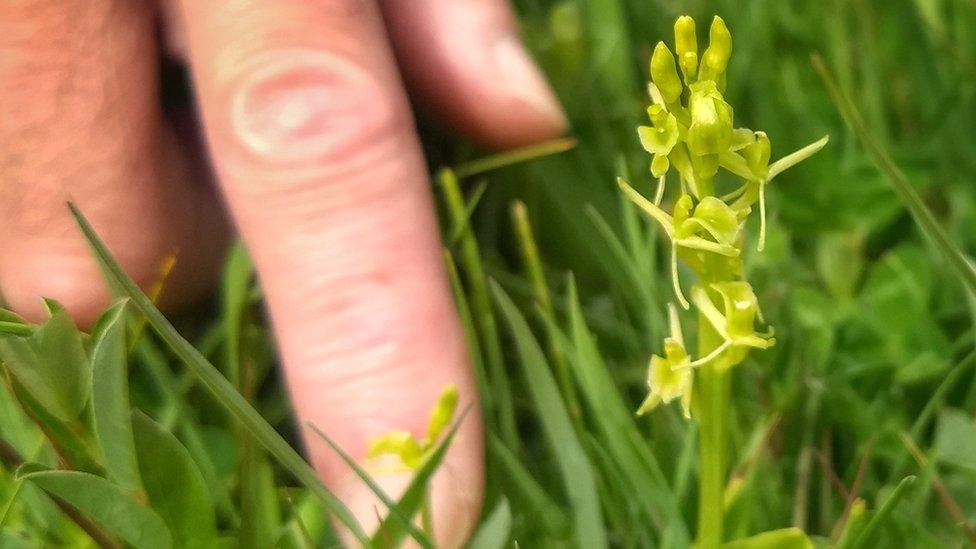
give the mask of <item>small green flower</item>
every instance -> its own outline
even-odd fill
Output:
[[[728,151],[732,144],[733,130],[733,110],[724,100],[714,81],[708,80],[695,83],[690,85],[689,109],[691,116],[691,124],[688,129],[687,141],[690,152],[695,155],[716,155]]]
[[[637,410],[637,415],[642,415],[652,410],[662,403],[667,404],[679,397],[685,417],[690,417],[693,377],[693,370],[691,361],[685,349],[682,335],[676,312],[672,305],[669,309],[671,329],[671,335],[664,341],[664,357],[656,355],[651,357],[647,377],[648,395]]]
[[[723,358],[721,363],[726,369],[743,361],[750,348],[765,349],[774,346],[775,340],[771,334],[759,334],[755,332],[754,324],[758,311],[758,302],[750,284],[744,281],[729,281],[710,284],[709,287],[721,297],[724,311],[720,311],[704,287],[696,285],[692,290],[692,301],[724,341],[711,355],[700,360]]]
[[[392,430],[372,439],[366,453],[367,460],[377,460],[385,456],[394,456],[399,463],[379,467],[378,469],[394,471],[415,471],[420,467],[435,448],[440,436],[453,419],[457,407],[458,395],[457,387],[453,384],[449,384],[440,395],[437,402],[431,412],[426,435],[423,439],[418,440],[411,432],[403,430]]]
[[[688,309],[690,305],[681,290],[677,269],[677,256],[679,248],[684,248],[717,254],[728,257],[737,257],[740,250],[732,243],[738,240],[738,222],[733,227],[729,225],[729,214],[734,219],[735,215],[729,207],[716,198],[708,197],[692,210],[693,200],[688,194],[684,195],[675,203],[674,216],[669,214],[645,198],[628,184],[624,179],[618,178],[618,185],[632,201],[658,222],[672,243],[671,264],[673,286],[677,297],[683,308]]]
[[[652,174],[657,178],[664,176],[670,168],[669,155],[679,139],[679,126],[676,118],[661,105],[653,105],[647,109],[653,127],[643,126],[638,127],[638,135],[643,148],[654,155],[651,167]]]

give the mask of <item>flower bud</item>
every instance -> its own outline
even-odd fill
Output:
[[[690,216],[694,206],[691,196],[684,194],[675,202],[673,209],[673,220],[675,227],[681,226]]]
[[[755,141],[742,149],[742,153],[751,171],[760,179],[766,179],[768,172],[769,162],[771,149],[769,140],[765,132],[760,131],[755,133]]]
[[[666,155],[659,154],[655,154],[652,160],[650,169],[653,177],[660,178],[666,174],[670,167],[670,161]]]
[[[711,80],[715,82],[724,84],[724,76],[731,53],[732,44],[731,35],[723,20],[716,15],[710,28],[709,45],[702,56],[701,63],[700,80]]]
[[[718,171],[719,167],[719,155],[715,154],[705,154],[707,155],[696,156],[692,158],[691,163],[697,180],[706,182],[714,178]]]
[[[675,62],[673,55],[664,42],[659,42],[656,46],[652,55],[650,69],[652,80],[659,90],[666,103],[673,103],[679,99],[683,90],[683,86],[677,74]]]
[[[731,145],[733,134],[733,111],[718,91],[714,82],[709,81],[692,84],[689,105],[691,116],[691,123],[687,135],[687,142],[691,153],[695,155],[716,154],[727,152]]]
[[[676,21],[674,26],[675,40],[675,47],[681,69],[687,79],[694,78],[698,67],[697,42],[695,22],[690,16],[681,16]]]

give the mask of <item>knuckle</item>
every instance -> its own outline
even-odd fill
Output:
[[[330,53],[300,49],[267,52],[250,59],[228,84],[226,123],[221,129],[229,133],[234,151],[241,155],[239,164],[250,172],[255,169],[276,172],[295,170],[318,170],[345,162],[390,141],[390,136],[402,135],[405,127],[402,100],[395,92],[384,87],[376,77],[354,63]]]

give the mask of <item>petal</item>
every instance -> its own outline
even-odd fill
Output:
[[[824,137],[770,164],[767,180],[771,180],[784,171],[810,157],[824,147],[829,139],[829,135]]]

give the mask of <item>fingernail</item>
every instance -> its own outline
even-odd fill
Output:
[[[497,38],[493,48],[493,52],[501,84],[517,100],[525,104],[560,128],[567,127],[567,119],[557,99],[547,81],[518,38],[509,33],[503,33]]]

